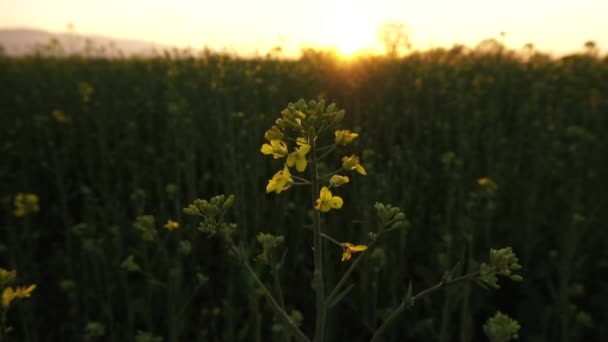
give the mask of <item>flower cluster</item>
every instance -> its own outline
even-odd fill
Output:
[[[319,197],[315,200],[314,209],[323,213],[342,208],[344,202],[343,198],[332,193],[332,188],[337,188],[350,182],[350,177],[338,173],[354,171],[361,175],[367,175],[367,171],[360,162],[360,158],[356,154],[344,155],[339,159],[341,162],[336,170],[331,171],[324,175],[319,175],[320,161],[327,156],[337,148],[346,147],[359,137],[359,134],[347,129],[337,129],[344,116],[344,110],[337,109],[334,103],[326,107],[324,101],[317,102],[300,100],[296,103],[291,103],[281,112],[281,116],[275,121],[275,125],[265,132],[264,136],[267,142],[263,143],[260,150],[263,154],[271,156],[275,159],[286,158],[282,168],[267,182],[266,193],[274,192],[278,194],[296,185],[312,185],[319,193]],[[353,253],[362,252],[368,248],[364,245],[355,245],[349,242],[340,243],[331,239],[343,249],[342,261],[350,260]],[[292,174],[294,167],[297,173],[302,173],[310,168],[310,179]]]
[[[499,275],[507,277],[514,281],[523,281],[523,276],[513,273],[516,271],[521,270],[522,266],[518,262],[519,260],[513,251],[511,247],[507,247],[498,250],[492,249],[490,251],[489,263],[482,263],[480,266],[480,272],[479,279],[485,284],[493,288],[500,288],[497,282],[497,275]]]
[[[35,290],[37,284],[33,284],[25,286],[19,286],[15,287],[9,286],[16,278],[16,270],[11,271],[5,270],[7,269],[0,268],[0,288],[2,288],[2,310],[7,311],[15,300],[27,298],[31,297],[31,293]]]
[[[344,116],[344,110],[338,110],[334,103],[326,107],[324,101],[306,103],[303,99],[294,104],[290,103],[281,113],[281,117],[275,121],[275,125],[265,132],[264,138],[268,141],[262,145],[260,151],[266,155],[270,155],[275,159],[286,158],[282,169],[275,173],[266,186],[266,193],[274,192],[278,194],[290,188],[294,185],[309,185],[318,184],[326,179],[322,177],[315,180],[293,175],[292,171],[293,167],[299,173],[304,172],[311,161],[318,161],[326,156],[336,148],[346,146],[358,138],[359,134],[346,129],[338,129],[333,131],[333,141],[322,147],[323,133],[329,131],[340,123]],[[328,184],[320,188],[319,197],[314,205],[315,209],[324,212],[341,208],[343,204],[343,199],[332,194],[330,188],[335,188],[351,182],[348,176],[336,174],[341,171],[355,171],[362,175],[368,175],[356,154],[341,157],[341,167],[327,175]],[[317,170],[311,171],[315,178]]]
[[[39,204],[39,199],[36,194],[26,193],[18,193],[14,199],[14,207],[15,205],[14,214],[17,217],[22,217],[27,215],[39,212],[40,209]]]
[[[507,315],[502,313],[499,310],[494,316],[488,319],[486,323],[483,327],[484,332],[491,342],[507,342],[513,339],[518,339],[519,336],[518,333],[521,327],[518,322]]]

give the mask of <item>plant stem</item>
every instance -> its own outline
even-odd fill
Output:
[[[252,276],[257,284],[263,291],[272,308],[274,309],[279,319],[284,325],[284,326],[288,331],[297,341],[302,342],[311,342],[303,333],[292,321],[285,311],[281,308],[270,292],[259,278],[256,273],[247,262],[244,262],[245,267]]]
[[[283,311],[287,312],[284,301],[282,289],[280,282],[279,269],[280,271],[281,264],[275,263],[271,255],[269,258],[272,276],[273,276],[274,286],[278,303]],[[290,337],[287,331],[282,331],[281,336],[282,334],[282,340],[287,342],[291,341]],[[268,253],[271,254],[273,253]]]
[[[326,310],[324,288],[322,238],[320,212],[319,210],[313,210],[313,230],[314,252],[314,277],[313,282],[315,287],[316,297],[316,309],[315,342],[324,342],[324,330],[325,326]],[[310,140],[311,144],[312,154],[311,169],[310,167],[312,186],[311,195],[313,208],[320,190],[316,150],[316,142],[314,138]]]
[[[366,254],[367,250],[370,250],[376,242],[376,238],[370,242],[366,251],[361,252],[361,254],[353,261],[348,269],[344,274],[331,292],[328,296],[326,300],[326,304],[330,304],[335,297],[339,292],[346,282],[358,264],[362,259],[362,257]]]
[[[428,295],[441,289],[455,284],[464,281],[472,279],[478,276],[480,272],[474,272],[446,281],[442,279],[439,283],[433,286],[422,291],[408,300],[404,299],[397,308],[394,309],[385,320],[374,334],[370,342],[375,342],[379,341],[381,336],[389,325],[406,309],[411,308],[416,301]]]

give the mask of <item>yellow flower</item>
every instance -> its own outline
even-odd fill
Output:
[[[306,155],[310,151],[311,145],[307,144],[302,144],[300,147],[295,149],[295,152],[290,153],[287,159],[287,166],[291,167],[296,166],[297,171],[302,172],[306,169],[307,164]]]
[[[490,184],[491,180],[489,178],[485,177],[478,179],[478,184],[481,186],[488,186],[486,185]]]
[[[22,217],[30,213],[36,213],[40,211],[39,204],[39,199],[37,195],[29,193],[26,194],[22,193],[18,193],[14,199],[14,204],[15,208],[14,211],[14,215],[18,217]]]
[[[349,177],[345,176],[338,175],[334,175],[330,178],[329,182],[331,187],[336,187],[349,183]]]
[[[485,188],[490,191],[496,191],[497,189],[497,185],[492,179],[485,177],[478,179],[478,183],[481,187]]]
[[[268,155],[272,154],[275,159],[278,159],[284,157],[288,154],[288,148],[285,142],[281,140],[270,140],[270,144],[263,144],[261,148],[261,152],[264,154]]]
[[[61,110],[56,109],[54,110],[53,110],[51,114],[56,121],[60,123],[64,123],[68,122],[68,118],[67,117]]]
[[[175,221],[171,220],[168,220],[166,224],[164,226],[167,230],[171,230],[178,229],[179,227],[179,223]]]
[[[336,130],[335,133],[335,142],[336,144],[345,146],[351,142],[356,138],[358,137],[358,133],[351,133],[350,130]]]
[[[3,290],[2,295],[2,305],[5,309],[9,307],[11,303],[15,298],[16,296],[14,291],[12,287],[8,287]]]
[[[342,257],[342,261],[347,261],[351,259],[352,255],[352,253],[362,252],[368,249],[366,245],[354,245],[350,243],[346,242],[347,243],[342,243],[342,246],[344,250],[343,253]]]
[[[279,126],[273,126],[272,128],[266,131],[264,136],[268,141],[277,140],[282,140],[284,137],[284,135]]]
[[[14,293],[15,294],[15,298],[29,298],[34,289],[36,289],[37,285],[36,284],[32,284],[28,286],[17,287]]]
[[[349,157],[345,156],[342,159],[342,168],[348,171],[355,170],[360,174],[363,175],[367,175],[365,168],[360,164],[359,157],[355,155],[353,155]]]
[[[343,198],[336,196],[332,196],[331,192],[328,188],[324,186],[320,192],[320,198],[316,200],[316,204],[315,208],[323,212],[327,212],[332,209],[338,209],[342,207],[343,203]]]
[[[289,189],[293,184],[293,180],[290,173],[287,165],[285,165],[283,170],[277,172],[268,183],[266,190],[267,193],[275,191],[278,195],[281,191]]]

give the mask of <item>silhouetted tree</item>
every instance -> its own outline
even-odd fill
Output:
[[[410,37],[410,31],[409,27],[405,22],[395,21],[390,21],[381,25],[378,32],[379,39],[384,45],[386,54],[390,57],[396,57],[404,50],[408,50],[411,48]]]

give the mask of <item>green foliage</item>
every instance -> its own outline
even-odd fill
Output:
[[[405,215],[400,208],[389,205],[385,205],[379,202],[374,205],[379,219],[380,232],[393,230],[396,229],[402,229],[407,230],[410,224]]]
[[[482,263],[480,266],[480,271],[479,280],[480,280],[487,285],[494,288],[500,288],[497,282],[497,275],[501,275],[509,278],[514,281],[520,282],[524,280],[521,275],[513,274],[513,271],[521,270],[522,266],[518,262],[519,260],[513,252],[511,246],[497,250],[491,249],[490,252],[489,263]]]
[[[106,333],[106,329],[104,325],[100,322],[88,322],[85,327],[84,336],[85,341],[94,341],[102,338]]]
[[[275,250],[283,245],[285,240],[284,236],[276,236],[271,234],[265,233],[259,233],[256,238],[258,242],[262,248],[262,252],[258,255],[257,259],[264,263],[270,263],[270,253],[274,253]]]
[[[224,216],[226,212],[234,203],[234,195],[230,195],[226,199],[223,194],[210,199],[210,201],[197,199],[186,208],[183,209],[183,212],[188,215],[194,216],[198,216],[202,218],[199,225],[199,230],[202,232],[210,235],[219,234],[226,238],[231,238],[236,228],[236,224],[230,223],[224,221]]]
[[[494,316],[488,319],[486,323],[483,327],[484,332],[491,342],[506,342],[519,338],[518,333],[520,329],[519,323],[508,316],[498,311]]]

